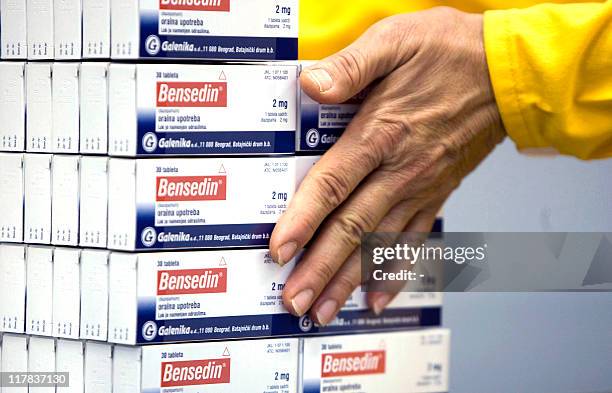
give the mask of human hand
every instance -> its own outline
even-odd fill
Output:
[[[360,110],[341,138],[309,173],[273,232],[270,247],[273,258],[282,266],[312,239],[312,243],[285,285],[283,296],[288,311],[300,316],[311,310],[311,317],[322,326],[329,323],[361,281],[359,245],[363,232],[429,231],[442,204],[460,183],[504,138],[505,134],[490,82],[483,42],[483,21],[481,15],[464,13],[448,8],[436,8],[427,11],[390,17],[376,24],[348,48],[306,69],[301,76],[302,88],[316,101],[329,104],[344,102],[374,82],[379,81],[368,95]],[[368,304],[377,313],[381,312],[393,298],[393,293],[368,293]]]

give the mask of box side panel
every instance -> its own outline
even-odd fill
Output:
[[[80,210],[79,217],[80,221],[79,230],[79,238],[80,246],[84,247],[103,248],[107,246],[108,197],[108,157],[98,157],[82,156],[80,163]]]
[[[81,59],[82,17],[81,0],[54,0],[54,49],[55,59],[59,60],[76,59]]]
[[[80,287],[80,270],[79,266],[80,258],[80,251],[76,249],[72,249],[56,248],[54,254],[53,289],[53,334],[55,337],[79,339]]]
[[[27,21],[26,0],[15,0],[17,1],[2,0],[0,3],[0,25],[3,27],[0,30],[0,43],[1,47],[0,56],[3,59],[27,59]]]
[[[54,63],[53,68],[52,86],[53,108],[53,132],[52,149],[54,153],[78,153],[79,145],[79,65],[76,63]]]
[[[8,245],[0,244],[0,331],[16,333],[24,333],[25,329],[26,281],[25,247],[18,245]]]
[[[133,251],[135,246],[136,230],[136,161],[112,158],[109,160],[108,183],[108,248],[118,250]]]
[[[109,127],[108,131],[109,147],[109,155],[116,156],[134,156],[136,152],[136,129],[137,125],[136,102],[136,65],[112,64],[109,70]]]
[[[25,182],[24,188],[25,192],[24,231],[24,240],[27,243],[42,244],[50,244],[51,240],[51,221],[52,209],[51,202],[52,198],[51,165],[52,155],[26,154],[24,162],[25,174],[24,176]]]
[[[31,334],[43,336],[52,336],[53,313],[53,248],[31,246],[27,248],[27,256],[26,265],[27,271],[26,294],[26,334]]]
[[[59,339],[56,345],[56,371],[69,373],[70,383],[70,387],[57,387],[56,393],[83,393],[84,389],[83,377],[84,367],[84,351],[82,342],[69,340]]]
[[[133,59],[138,58],[139,50],[139,0],[111,0],[111,35],[112,39],[111,52],[111,57],[115,59]]]
[[[27,115],[26,130],[26,150],[29,152],[51,152],[52,148],[53,122],[50,120],[53,119],[52,75],[52,66],[48,63],[26,63],[26,111]]]
[[[132,345],[136,343],[137,302],[137,268],[138,258],[136,254],[130,254],[112,253],[110,258],[109,267],[109,334],[108,341],[114,343]]]
[[[4,242],[19,243],[23,241],[23,224],[24,202],[24,158],[23,154],[8,153],[0,153],[0,241]]]
[[[110,0],[82,0],[83,14],[83,58],[88,59],[108,59],[110,56],[110,27],[111,23],[110,8]]]
[[[18,62],[14,63],[4,62],[0,62],[0,89],[3,93],[0,97],[0,119],[2,119],[2,124],[0,124],[0,151],[15,151],[20,152],[25,150],[25,63]]]
[[[83,250],[81,254],[81,269],[80,273],[81,287],[80,330],[80,338],[91,340],[106,341],[108,329],[108,311],[109,293],[108,289],[109,279],[108,261],[109,255],[108,251]]]
[[[54,55],[54,9],[53,0],[27,0],[27,31],[28,53],[28,59],[32,60],[53,59]]]
[[[80,152],[84,154],[106,154],[108,150],[108,69],[109,65],[106,63],[82,63],[80,70]]]
[[[66,156],[54,155],[52,163],[52,244],[57,245],[75,246],[78,245],[79,221],[79,172],[80,156]]]

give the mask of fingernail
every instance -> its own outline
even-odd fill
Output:
[[[336,314],[338,307],[338,302],[330,299],[324,302],[318,309],[316,313],[317,319],[319,324],[323,326],[327,325],[332,321]]]
[[[306,289],[299,293],[291,300],[292,306],[296,314],[300,316],[304,315],[310,307],[314,299],[314,291],[310,289]]]
[[[390,302],[391,301],[391,297],[392,296],[384,294],[386,295],[382,295],[374,302],[373,309],[374,313],[378,316],[382,313]]]
[[[333,87],[333,80],[330,75],[326,70],[322,69],[310,69],[306,72],[312,80],[317,84],[321,93],[323,93],[329,90]]]
[[[294,257],[297,250],[297,242],[288,242],[280,247],[278,251],[278,263],[281,267],[285,265]]]

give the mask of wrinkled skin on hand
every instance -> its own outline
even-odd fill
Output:
[[[341,138],[311,171],[275,228],[270,247],[273,258],[282,266],[312,239],[301,262],[287,281],[283,295],[285,305],[294,315],[303,315],[309,311],[316,322],[323,325],[331,321],[353,291],[361,283],[359,245],[363,232],[430,231],[437,213],[445,201],[461,182],[504,138],[505,134],[490,81],[483,42],[483,19],[481,15],[464,13],[448,8],[436,8],[423,12],[394,16],[377,23],[348,48],[306,69],[301,76],[302,88],[316,101],[330,104],[344,102],[376,81],[358,113]],[[368,304],[379,314],[393,298],[394,293],[368,293]]]

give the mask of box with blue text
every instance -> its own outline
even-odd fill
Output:
[[[179,58],[229,60],[297,60],[298,24],[298,0],[259,0],[255,2],[250,0],[111,0],[111,57],[115,59],[155,58],[177,59]]]
[[[442,297],[439,293],[402,292],[380,316],[369,311],[365,294],[358,289],[352,294],[336,319],[325,327],[317,326],[306,316],[299,318],[289,314],[283,304],[282,294],[287,280],[295,265],[294,260],[282,268],[273,262],[267,249],[247,250],[191,251],[130,254],[126,253],[111,253],[109,266],[109,341],[117,344],[138,345],[171,342],[204,341],[300,335],[338,334],[440,325]]]
[[[108,185],[108,249],[131,251],[135,250],[267,246],[275,222],[284,211],[295,190],[295,161],[293,157],[254,157],[248,158],[125,159],[113,158],[109,160]]]
[[[240,65],[214,64],[207,65],[111,64],[109,72],[109,154],[113,156],[211,155],[284,154],[294,153],[297,110],[297,66],[288,64],[244,64]]]

